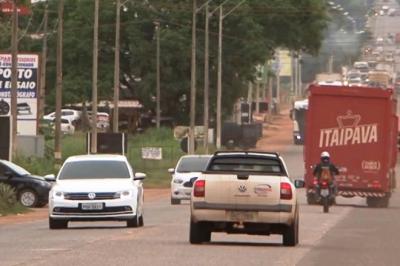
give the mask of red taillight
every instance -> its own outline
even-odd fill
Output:
[[[325,188],[328,187],[328,182],[326,181],[322,181],[321,183],[321,187]]]
[[[318,185],[318,180],[319,179],[315,178],[313,180],[313,185],[316,185],[314,186]]]
[[[206,184],[205,180],[197,180],[194,185],[193,191],[193,195],[196,197],[204,197],[205,195],[205,182]]]
[[[290,184],[288,183],[281,183],[280,186],[280,198],[283,199],[288,200],[292,199],[292,188]]]

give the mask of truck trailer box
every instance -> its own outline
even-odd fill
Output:
[[[305,179],[307,190],[307,198],[309,203],[314,203],[315,187],[314,183],[313,168],[320,160],[320,153],[327,150],[330,154],[332,162],[340,169],[340,173],[336,178],[338,189],[338,194],[345,197],[361,196],[366,197],[368,206],[383,207],[387,206],[393,189],[395,185],[395,169],[397,157],[397,143],[398,121],[396,113],[396,101],[393,96],[393,90],[367,87],[326,86],[310,85],[307,117],[306,136],[304,149]]]

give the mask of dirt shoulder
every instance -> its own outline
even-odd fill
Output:
[[[263,131],[263,137],[258,141],[256,146],[256,150],[261,151],[278,152],[282,152],[286,150],[293,142],[293,123],[289,116],[290,109],[287,107],[282,110],[280,114],[272,117],[272,121],[268,124],[264,124]]]
[[[282,108],[281,114],[273,116],[271,122],[263,125],[263,136],[257,143],[255,150],[262,151],[281,152],[285,151],[290,144],[292,144],[292,132],[293,124],[289,116],[289,108]],[[47,206],[43,208],[33,209],[29,212],[22,214],[3,216],[0,217],[0,225],[14,223],[22,223],[46,219],[48,216],[48,211]],[[168,196],[170,192],[170,188],[147,188],[145,191],[145,201],[148,202],[155,201],[161,198],[164,198]]]

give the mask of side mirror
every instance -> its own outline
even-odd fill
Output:
[[[168,171],[171,175],[172,174],[175,172],[175,169],[173,168],[169,168]]]
[[[46,181],[51,182],[55,182],[56,180],[55,175],[53,174],[47,174],[49,175],[45,175],[44,178]]]
[[[302,180],[298,180],[298,179],[294,181],[294,186],[297,188],[304,188],[305,186],[305,182]]]
[[[145,179],[146,175],[146,174],[138,172],[136,173],[135,174],[134,180],[141,180]]]

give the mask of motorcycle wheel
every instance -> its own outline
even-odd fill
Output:
[[[328,213],[329,211],[329,201],[328,197],[323,197],[322,202],[323,200],[323,211],[324,213]]]

